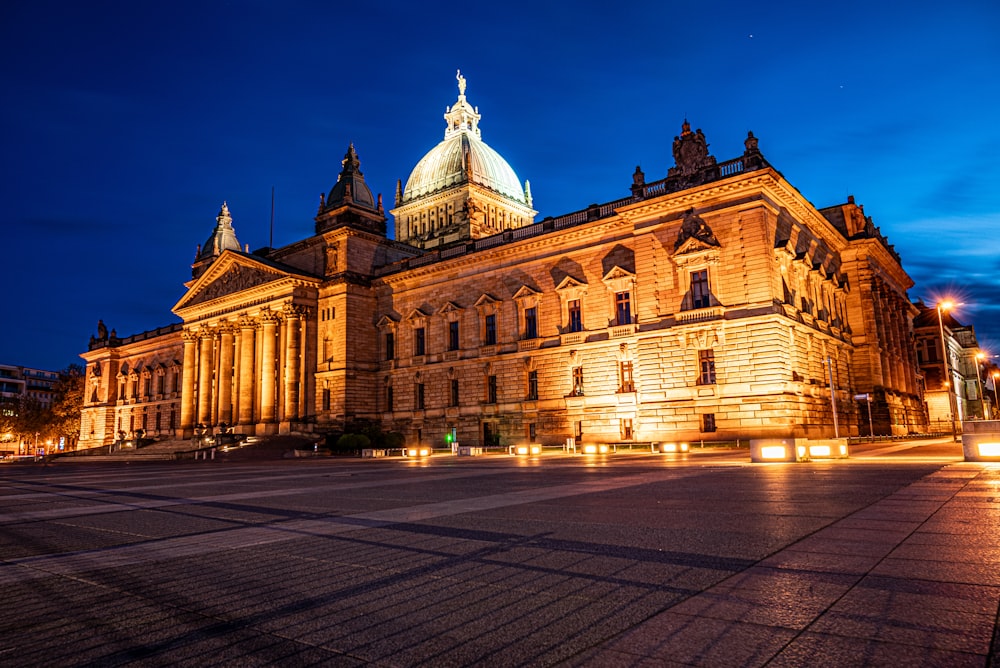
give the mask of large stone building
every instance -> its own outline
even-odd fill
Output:
[[[241,250],[225,204],[208,241],[199,247],[186,293],[172,309],[183,324],[123,339],[101,332],[84,355],[91,389],[84,412],[81,443],[97,445],[142,429],[148,437],[189,437],[200,426],[249,434],[337,432],[356,420],[372,420],[415,441],[438,443],[453,430],[462,443],[633,441],[844,435],[868,431],[868,420],[853,396],[870,392],[876,433],[923,431],[927,423],[912,340],[910,281],[892,248],[854,200],[818,211],[764,158],[751,132],[742,155],[719,163],[709,152],[705,136],[685,123],[673,143],[674,166],[650,183],[638,167],[621,199],[535,223],[529,187],[522,187],[512,168],[481,139],[478,110],[467,102],[461,76],[458,101],[447,111],[445,138],[420,161],[395,196],[395,240],[387,238],[384,208],[365,183],[354,147],[349,147],[336,183],[320,203],[313,236],[279,249]]]
[[[918,314],[913,321],[918,362],[926,384],[925,394],[930,428],[935,431],[960,430],[962,421],[982,418],[987,408],[979,388],[990,381],[990,375],[984,377],[981,370],[977,368],[982,360],[976,358],[981,352],[973,326],[960,323],[950,311],[943,309],[939,315],[938,306],[929,306],[917,301]],[[941,352],[947,350],[947,361]]]

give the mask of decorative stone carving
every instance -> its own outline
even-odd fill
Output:
[[[208,285],[190,300],[186,305],[192,305],[217,298],[279,279],[282,275],[243,265],[234,264],[224,274]]]
[[[700,242],[699,246],[703,247],[708,246],[719,247],[720,245],[707,223],[691,208],[685,212],[683,221],[674,247],[676,251],[680,250],[682,245],[690,239],[694,239]]]

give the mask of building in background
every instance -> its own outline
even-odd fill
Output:
[[[226,204],[207,243],[198,247],[187,292],[172,309],[183,324],[123,339],[99,331],[85,356],[89,386],[80,444],[101,445],[136,430],[185,438],[201,430],[261,434],[338,432],[360,421],[374,421],[414,442],[440,443],[452,432],[466,444],[617,442],[848,435],[868,431],[868,415],[854,398],[860,391],[872,395],[875,432],[899,434],[927,430],[922,388],[912,344],[912,307],[905,292],[912,284],[894,250],[854,200],[819,211],[767,162],[750,132],[741,155],[721,162],[709,153],[705,135],[685,122],[672,147],[675,164],[650,183],[637,167],[620,199],[535,223],[528,184],[523,189],[512,168],[481,140],[480,113],[465,100],[465,79],[459,78],[459,100],[447,111],[445,138],[422,159],[395,195],[395,240],[388,238],[384,207],[365,182],[356,150],[350,145],[336,183],[320,203],[314,235],[279,249],[241,250]]]
[[[914,321],[915,346],[918,362],[926,384],[925,394],[930,428],[934,431],[951,431],[952,411],[959,430],[962,420],[979,419],[983,417],[984,404],[980,389],[980,383],[984,391],[989,386],[990,374],[983,378],[981,370],[977,375],[979,347],[973,326],[961,324],[950,311],[944,311],[939,319],[937,308],[918,301],[915,305],[920,312]],[[942,352],[942,331],[948,358],[947,362],[948,376],[945,376],[945,362]]]

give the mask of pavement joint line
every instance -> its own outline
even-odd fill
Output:
[[[80,506],[65,508],[52,508],[44,510],[7,513],[0,517],[0,525],[16,524],[28,521],[67,519],[75,517],[139,510],[152,510],[187,505],[196,505],[293,495],[317,491],[329,491],[331,486],[322,486],[286,488],[242,492],[219,495],[179,499],[175,497],[132,502],[98,499],[104,505]],[[56,492],[42,494],[42,498],[56,496],[77,500],[82,500],[94,496],[141,496],[139,489],[110,490],[78,495]],[[336,489],[355,489],[412,484],[418,481],[400,478],[392,481],[379,480],[361,481],[352,484],[338,485]],[[490,474],[469,472],[437,475],[422,479],[418,482],[434,482],[480,476]],[[0,502],[7,500],[0,496]]]
[[[224,529],[210,533],[159,539],[133,544],[58,554],[25,557],[0,561],[0,584],[19,582],[28,578],[35,579],[153,562],[167,558],[187,557],[287,541],[303,536],[329,536],[366,529],[504,507],[595,493],[698,475],[701,469],[664,469],[647,473],[635,474],[548,487],[541,487],[480,497],[397,508],[322,519],[293,520],[266,525]]]
[[[745,571],[736,573],[714,585],[655,614],[620,634],[619,638],[634,632],[663,614],[684,615],[694,618],[711,615],[704,612],[694,615],[672,610],[676,607],[704,597],[722,596],[720,591],[727,588],[727,581],[745,576],[746,572],[756,567],[773,569],[777,573],[795,573],[803,570],[779,566],[768,566],[764,563],[786,552],[793,552],[796,545],[808,539],[817,537],[830,530],[881,504],[891,503],[896,496],[909,496],[905,493],[913,487],[932,486],[937,490],[942,483],[930,481],[943,478],[945,483],[952,485],[953,489],[946,499],[935,500],[933,510],[927,511],[923,520],[903,537],[887,546],[877,562],[861,574],[843,573],[843,575],[855,578],[851,584],[845,586],[842,592],[800,628],[793,626],[781,626],[795,632],[788,642],[765,661],[764,665],[780,658],[781,654],[790,648],[851,592],[855,591],[860,583],[870,576],[905,542],[914,535],[948,504],[958,498],[961,491],[978,479],[984,471],[993,467],[977,466],[978,473],[972,476],[960,475],[969,471],[964,462],[957,465],[958,471],[949,471],[947,467],[931,473],[862,508],[811,533],[765,557]],[[996,618],[990,622],[994,624],[993,638],[987,656],[994,655],[1000,621],[1000,604]],[[618,639],[614,637],[587,651],[596,651],[613,646]],[[755,624],[751,621],[718,618],[725,623]],[[764,628],[782,625],[768,624]]]

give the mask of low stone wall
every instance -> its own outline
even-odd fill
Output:
[[[993,462],[1000,461],[1000,421],[996,420],[968,421],[962,423],[962,440],[964,459],[971,462]]]
[[[792,462],[809,461],[817,459],[836,459],[849,457],[848,438],[826,439],[783,438],[750,439],[751,461],[756,463],[771,462]]]

